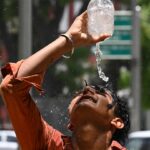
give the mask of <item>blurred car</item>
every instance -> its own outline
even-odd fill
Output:
[[[19,147],[16,136],[15,132],[11,130],[0,130],[0,150],[18,150],[19,148]]]
[[[127,142],[127,145],[126,146],[128,150],[150,150],[150,131],[148,130],[146,131],[139,131],[133,132],[129,134],[129,138]]]

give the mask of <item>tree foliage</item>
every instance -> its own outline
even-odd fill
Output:
[[[138,0],[137,2],[140,7],[141,5],[141,18],[140,22],[141,24],[141,101],[143,108],[150,108],[150,102],[149,100],[150,94],[149,90],[150,92],[150,43],[149,45],[150,39],[150,1],[148,0]]]
[[[142,70],[142,99],[142,103],[145,109],[146,108],[150,108],[150,103],[149,99],[150,95],[150,77],[150,43],[149,45],[150,39],[150,2],[146,4],[142,2],[141,3],[141,34],[141,43],[142,43],[141,47],[142,61],[142,66],[141,64]]]

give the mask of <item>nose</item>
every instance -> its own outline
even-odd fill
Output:
[[[95,90],[92,88],[88,86],[86,86],[83,90],[83,94],[90,94],[94,95],[95,94]]]

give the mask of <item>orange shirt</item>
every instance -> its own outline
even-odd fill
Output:
[[[21,61],[20,61],[16,63],[11,63],[7,64],[3,69],[2,67],[2,74],[4,78],[1,84],[0,91],[1,89],[1,96],[2,96],[7,108],[13,126],[17,136],[19,142],[21,146],[22,150],[73,150],[71,141],[71,137],[64,136],[62,133],[55,129],[46,122],[43,119],[36,105],[32,99],[29,93],[30,87],[33,86],[39,91],[42,92],[41,84],[42,82],[43,77],[43,73],[35,74],[31,76],[22,77],[20,78],[16,77],[19,69],[23,61],[22,59]],[[115,150],[127,150],[121,146],[118,142],[114,141],[112,143],[112,149]]]

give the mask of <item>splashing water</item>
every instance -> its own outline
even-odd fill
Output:
[[[102,57],[101,59],[102,53],[102,51],[100,49],[100,43],[96,43],[96,47],[95,54],[97,65],[98,74],[101,79],[106,82],[108,82],[109,79],[102,70],[101,66],[100,62],[101,64]]]
[[[106,34],[112,35],[114,30],[114,6],[111,0],[90,0],[90,1],[87,8],[88,16],[88,30],[89,34],[93,36],[97,36],[101,35],[105,33]],[[95,54],[96,58],[98,73],[100,78],[106,82],[108,82],[109,78],[105,76],[104,72],[102,71],[100,63],[101,63],[101,59],[102,53],[100,49],[100,43],[97,43],[96,46]]]

